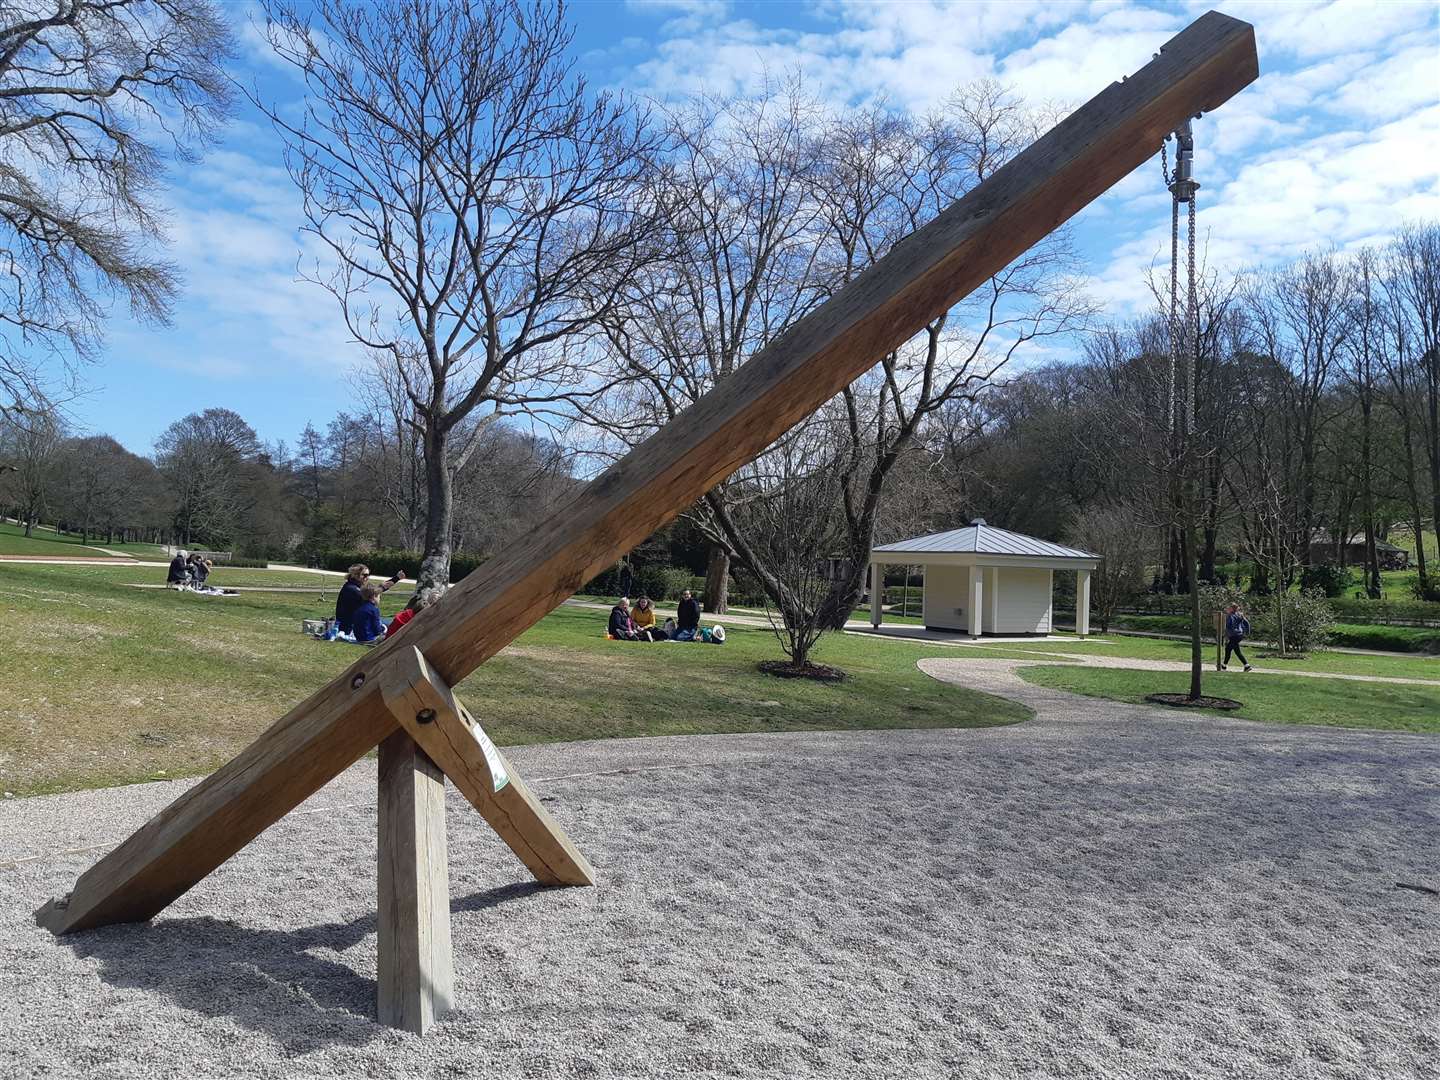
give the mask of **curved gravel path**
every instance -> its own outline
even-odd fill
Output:
[[[1261,726],[1091,700],[1022,683],[1012,672],[1025,661],[925,660],[931,674],[1023,699],[1037,719],[1010,728],[670,738],[518,748],[511,756],[599,868],[597,889],[541,891],[452,790],[449,827],[459,1009],[422,1040],[374,1024],[374,763],[361,762],[149,925],[107,928],[57,942],[31,923],[32,908],[67,887],[95,853],[54,854],[114,842],[174,797],[181,782],[0,802],[0,1077],[677,1077],[1385,1078],[1431,1077],[1440,1054],[1440,899],[1394,883],[1440,886],[1440,740],[1424,736]]]

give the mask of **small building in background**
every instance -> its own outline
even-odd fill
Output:
[[[874,547],[871,552],[871,625],[882,625],[884,566],[894,563],[923,566],[923,616],[926,629],[967,633],[971,635],[1049,635],[1053,626],[1053,576],[1056,570],[1077,573],[1076,632],[1083,636],[1089,633],[1090,576],[1101,560],[1094,554],[989,525],[981,518],[962,528]]]
[[[1365,537],[1363,533],[1353,535],[1341,545],[1337,543],[1337,537],[1327,530],[1317,529],[1312,534],[1307,561],[1311,565],[1341,565],[1341,546],[1344,554],[1343,564],[1350,567],[1363,568],[1366,563],[1366,552]],[[1382,571],[1409,569],[1409,551],[1377,539],[1376,544],[1377,560]]]

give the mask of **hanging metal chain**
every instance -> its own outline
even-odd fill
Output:
[[[1187,327],[1190,336],[1189,349],[1189,367],[1190,371],[1188,433],[1192,438],[1198,426],[1198,404],[1200,373],[1200,335],[1196,257],[1197,184],[1192,186],[1188,202],[1188,265],[1187,272],[1188,286]]]
[[[1167,394],[1167,432],[1174,436],[1177,417],[1177,371],[1180,349],[1180,325],[1178,319],[1179,214],[1179,200],[1172,197],[1170,271],[1168,325],[1169,362]]]

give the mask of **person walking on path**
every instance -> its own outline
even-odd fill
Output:
[[[1227,608],[1226,621],[1226,644],[1220,670],[1227,670],[1232,653],[1242,662],[1244,672],[1253,670],[1241,648],[1241,642],[1250,633],[1250,624],[1237,604],[1232,604]]]

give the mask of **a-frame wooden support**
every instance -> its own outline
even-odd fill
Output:
[[[380,1022],[421,1034],[451,1007],[453,989],[444,792],[448,776],[541,883],[553,885],[592,885],[595,876],[588,862],[548,814],[482,728],[426,663],[420,651],[413,649],[385,671],[381,694],[400,728],[381,742],[378,778],[378,933],[377,1012]]]
[[[151,918],[300,802],[400,729],[435,757],[443,750],[390,709],[396,686],[412,673],[417,650],[440,685],[451,688],[600,571],[821,405],[884,356],[1153,155],[1165,136],[1190,117],[1217,108],[1259,76],[1253,29],[1247,24],[1211,11],[1176,36],[1138,73],[1104,90],[741,367],[684,414],[603,474],[529,536],[475,571],[393,640],[365,654],[332,683],[290,711],[237,757],[195,786],[81,876],[70,895],[43,907],[38,918],[56,933]],[[558,846],[520,856],[564,882],[577,879],[585,867],[571,850]],[[480,808],[489,820],[516,822],[534,803],[493,792]],[[481,793],[460,783],[478,762],[467,744],[460,762],[434,758],[474,803]]]

